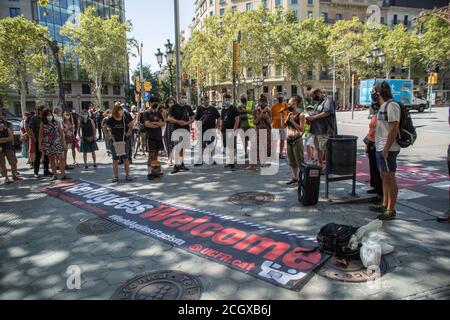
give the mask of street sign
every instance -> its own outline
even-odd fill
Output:
[[[151,95],[151,93],[149,92],[145,92],[144,95],[144,100],[146,101],[150,101]]]
[[[151,82],[146,82],[148,81],[144,82],[144,91],[146,92],[150,92],[152,88],[152,86]]]

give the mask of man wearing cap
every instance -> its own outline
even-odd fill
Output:
[[[272,128],[278,130],[280,137],[280,159],[286,159],[286,157],[283,153],[284,151],[288,133],[287,128],[285,125],[285,121],[289,112],[288,109],[288,104],[284,102],[284,99],[282,95],[278,95],[278,102],[272,106]]]
[[[319,166],[324,168],[324,159],[329,137],[337,136],[336,106],[332,97],[325,94],[323,90],[319,89],[314,89],[309,92],[310,96],[318,106],[313,116],[309,116],[305,119],[311,123],[311,133],[314,138],[314,143],[318,153]]]

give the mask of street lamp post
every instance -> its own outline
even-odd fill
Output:
[[[376,47],[372,50],[373,51],[368,53],[366,57],[366,64],[374,70],[375,77],[375,81],[376,83],[379,73],[379,69],[382,69],[385,63],[385,54],[377,47]]]
[[[163,57],[167,58],[166,59],[167,65],[169,69],[170,89],[170,96],[173,96],[173,79],[172,75],[174,55],[173,45],[168,38],[167,43],[164,44],[166,48],[166,49],[165,53],[161,52],[160,48],[156,49],[159,50],[155,54],[158,63],[160,67],[161,68],[162,68],[163,62]]]
[[[333,100],[337,99],[336,98],[336,90],[337,92],[336,83],[336,57],[345,53],[345,51],[341,51],[341,52],[336,53],[332,55],[333,57]]]
[[[176,94],[178,100],[180,98],[181,90],[181,61],[180,40],[180,26],[179,5],[179,0],[174,0],[174,4],[175,26],[175,38],[176,60]]]

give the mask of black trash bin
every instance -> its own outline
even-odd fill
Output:
[[[327,163],[326,168],[326,198],[328,198],[329,188],[329,182],[348,180],[353,179],[353,189],[352,196],[356,196],[356,181],[357,159],[357,145],[358,137],[346,135],[339,135],[334,137],[329,137],[326,158]],[[329,175],[341,176],[339,177],[330,178]]]
[[[305,206],[311,206],[315,205],[319,202],[320,186],[321,167],[311,164],[303,164],[300,171],[299,180],[299,186],[298,193],[299,201]]]

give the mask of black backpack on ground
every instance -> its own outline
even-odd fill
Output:
[[[332,223],[323,227],[318,234],[317,239],[321,252],[331,255],[339,257],[346,257],[358,255],[360,250],[359,246],[356,250],[352,250],[348,247],[350,240],[359,228],[353,227],[354,226],[340,225]]]
[[[386,114],[390,103],[395,102],[400,105],[401,114],[399,126],[399,132],[398,136],[396,140],[398,144],[399,144],[401,148],[408,148],[414,144],[418,137],[417,132],[408,109],[401,103],[393,100],[388,102],[386,109]]]

